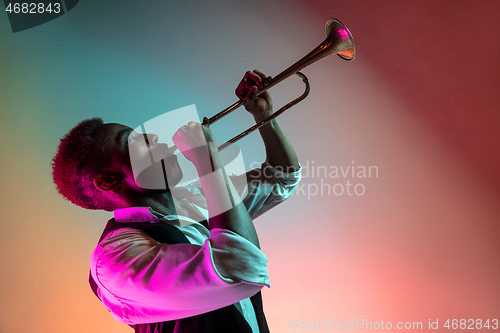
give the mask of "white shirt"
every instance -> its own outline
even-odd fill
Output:
[[[259,291],[263,286],[269,286],[266,255],[253,244],[232,231],[221,229],[208,229],[191,217],[198,216],[209,217],[200,185],[194,184],[185,188],[178,189],[184,197],[179,201],[194,216],[162,215],[147,207],[133,207],[114,210],[115,220],[122,223],[131,222],[168,223],[175,225],[187,238],[191,244],[166,244],[157,242],[140,230],[131,228],[124,228],[112,231],[100,242],[91,255],[90,267],[92,276],[98,286],[98,294],[103,303],[116,320],[130,325],[174,320],[204,313],[239,302],[244,316],[254,332],[259,332],[254,310],[249,298]],[[300,181],[301,171],[290,173],[281,173],[266,162],[259,169],[255,169],[243,175],[230,177],[242,197],[252,219],[257,217],[289,197]],[[241,186],[248,182],[249,186]]]

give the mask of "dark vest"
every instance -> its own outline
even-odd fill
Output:
[[[196,333],[200,332],[207,333],[252,333],[251,328],[243,316],[233,304],[210,312],[194,316],[166,322],[144,324],[130,325],[138,333]],[[171,225],[163,223],[150,223],[146,222],[132,223],[118,223],[112,218],[107,224],[101,236],[99,243],[108,234],[112,231],[122,228],[135,228],[143,231],[152,238],[161,243],[175,244],[180,243],[190,243],[180,230]],[[258,324],[261,333],[269,333],[269,329],[264,315],[261,295],[261,291],[250,298],[255,311]],[[97,297],[97,285],[91,276],[89,276],[89,282],[94,293]]]

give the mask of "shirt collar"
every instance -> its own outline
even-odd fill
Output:
[[[120,223],[133,222],[161,222],[161,220],[153,215],[150,210],[153,210],[148,207],[128,207],[126,208],[120,208],[114,210],[114,217],[116,221]]]
[[[190,225],[198,222],[191,218],[179,215],[164,215],[156,211],[149,207],[128,207],[126,208],[121,208],[114,210],[114,215],[115,221],[120,223],[135,222],[146,222],[167,223],[178,226]],[[172,194],[178,199],[178,203],[181,205],[184,201],[187,205],[193,199],[197,197],[203,197],[197,186],[190,185],[185,187],[177,187],[172,190]]]
[[[115,221],[120,223],[137,222],[146,222],[167,223],[178,226],[183,226],[190,225],[198,222],[188,217],[179,215],[164,215],[155,211],[149,207],[129,207],[125,208],[114,209],[114,215]]]

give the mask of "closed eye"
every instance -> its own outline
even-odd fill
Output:
[[[127,140],[125,141],[125,145],[128,146],[138,142],[139,141],[143,141],[142,136],[138,134],[132,130],[129,133],[128,137],[127,135]]]
[[[131,145],[132,144],[136,141],[135,136],[131,136],[133,135],[129,136],[127,141],[127,145]]]

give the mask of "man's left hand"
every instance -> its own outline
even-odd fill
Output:
[[[266,85],[271,80],[271,76],[267,77],[261,72],[257,70],[246,72],[235,91],[239,99],[246,98],[245,105],[246,110],[250,112],[256,118],[264,114],[268,114],[272,113],[272,100],[270,95],[267,91],[257,96],[258,90]]]

